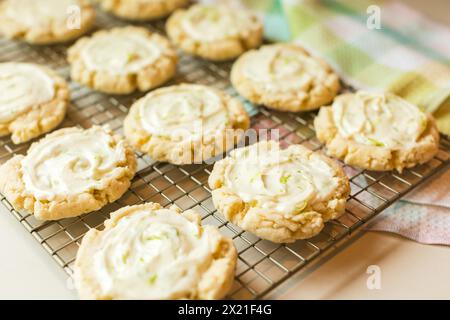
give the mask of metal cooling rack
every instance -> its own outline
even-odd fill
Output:
[[[138,153],[138,171],[129,190],[122,198],[98,211],[74,218],[44,222],[36,220],[32,215],[14,210],[9,202],[2,196],[1,201],[65,271],[70,275],[77,250],[83,236],[90,228],[101,228],[111,212],[121,207],[149,201],[158,202],[165,206],[175,204],[184,210],[193,208],[202,214],[204,223],[215,225],[225,234],[232,237],[239,253],[235,283],[228,297],[234,299],[254,299],[263,297],[294,274],[306,270],[306,266],[325,257],[362,225],[433,174],[448,167],[450,163],[450,140],[443,138],[439,154],[427,164],[406,170],[401,174],[394,172],[374,172],[356,169],[342,164],[350,179],[351,191],[345,214],[338,219],[328,223],[320,234],[311,239],[284,245],[275,244],[261,239],[229,223],[214,209],[207,184],[207,179],[212,169],[212,165],[199,165],[177,166],[153,161],[148,156]],[[106,95],[92,91],[70,81],[72,100],[66,119],[62,126],[79,126],[85,128],[95,125],[108,125],[117,132],[122,133],[122,122],[130,106],[140,94],[122,97]],[[280,140],[286,145],[296,143],[319,151],[322,147],[315,137],[313,125],[314,113],[281,113],[262,108],[257,109],[247,105],[252,115],[252,128],[265,128],[271,131],[278,130]],[[69,69],[65,59],[67,46],[63,45],[36,47],[0,39],[0,62],[21,61],[40,63],[52,67],[69,80]],[[178,74],[173,83],[188,82],[214,86],[237,96],[228,82],[230,63],[214,64],[181,55]],[[25,154],[30,144],[14,145],[9,138],[1,138],[0,143],[0,164],[17,154]],[[97,28],[107,28],[125,23],[99,12],[97,22]],[[145,26],[162,33],[163,21]]]

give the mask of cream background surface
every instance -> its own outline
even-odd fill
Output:
[[[355,237],[345,246],[339,249],[335,255],[302,277],[294,277],[272,294],[270,298],[305,299],[374,299],[415,298],[437,299],[450,298],[450,290],[447,285],[450,281],[450,247],[427,245],[423,245],[391,234],[375,232],[367,232]],[[4,207],[0,204],[0,299],[75,299],[77,294],[66,285],[68,277],[31,235],[25,229]],[[449,0],[402,0],[433,18],[450,26],[450,19],[448,15],[450,4]],[[381,269],[381,290],[368,290],[366,284],[368,276],[366,270],[369,265],[378,265]]]

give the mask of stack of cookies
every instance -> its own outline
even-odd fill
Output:
[[[121,19],[132,21],[144,21],[169,17],[166,24],[167,38],[141,27],[131,26],[98,31],[78,40],[67,50],[72,80],[106,94],[124,95],[137,91],[150,92],[132,104],[123,125],[124,137],[98,126],[85,129],[75,127],[56,130],[33,144],[25,155],[16,155],[0,167],[0,190],[15,208],[33,214],[37,219],[54,220],[76,216],[97,210],[121,197],[129,187],[136,172],[136,151],[148,154],[153,159],[178,165],[204,162],[227,152],[241,141],[250,125],[250,119],[241,101],[220,90],[197,84],[184,84],[161,87],[177,73],[177,48],[200,59],[219,61],[237,59],[231,70],[231,82],[238,93],[253,104],[285,112],[302,112],[320,109],[314,123],[317,137],[326,147],[326,153],[352,166],[370,170],[401,170],[429,161],[438,151],[439,135],[433,118],[405,100],[388,93],[355,92],[338,95],[340,88],[339,77],[326,62],[293,43],[262,45],[263,25],[253,13],[221,5],[191,5],[189,0],[96,0],[100,8]],[[224,297],[232,286],[237,253],[232,241],[219,233],[217,227],[201,226],[200,215],[192,210],[182,211],[175,207],[166,209],[154,202],[122,208],[113,213],[102,231],[90,230],[83,239],[75,264],[74,280],[81,298],[94,299],[219,299]],[[235,149],[215,164],[208,181],[215,207],[228,221],[264,239],[278,243],[285,243],[316,236],[323,228],[325,222],[343,215],[350,190],[348,180],[341,165],[327,156],[296,144],[284,149],[276,141],[262,141],[249,146]],[[0,63],[0,135],[10,135],[14,144],[22,143],[54,130],[63,121],[70,98],[68,83],[52,70],[38,64],[11,62]],[[3,36],[39,45],[70,41],[89,31],[95,21],[95,8],[84,0],[6,0],[0,3],[0,32]],[[66,18],[70,10],[79,11],[78,28],[72,28]]]

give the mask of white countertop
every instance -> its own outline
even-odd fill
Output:
[[[450,271],[450,247],[419,244],[391,234],[376,232],[367,232],[361,236],[352,240],[349,244],[342,248],[330,259],[302,278],[295,277],[269,297],[295,299],[335,299],[358,298],[367,299],[420,298],[439,299],[450,298]],[[4,207],[0,205],[0,299],[76,299],[76,293],[72,288],[65,273],[25,229]],[[450,2],[446,0],[402,0],[440,21],[450,25]],[[366,283],[369,276],[366,271],[370,265],[378,266],[381,271],[380,283],[381,289],[368,289]]]
[[[71,299],[76,298],[76,292],[68,288],[67,281],[68,277],[65,273],[42,247],[22,225],[4,206],[0,204],[0,299]]]

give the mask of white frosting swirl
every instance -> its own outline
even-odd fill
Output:
[[[204,136],[224,129],[228,124],[229,117],[227,108],[219,95],[213,90],[201,85],[180,85],[157,90],[147,95],[139,106],[139,116],[142,127],[149,133],[160,136],[173,137],[184,139],[198,139]]]
[[[26,190],[39,200],[52,200],[56,196],[66,196],[79,194],[85,192],[104,189],[107,185],[110,179],[119,178],[123,171],[118,165],[126,162],[126,155],[123,141],[116,143],[111,135],[101,127],[93,127],[86,130],[77,128],[63,129],[46,137],[32,146],[21,162],[24,183]]]
[[[36,65],[24,63],[0,63],[0,123],[6,123],[14,120],[17,116],[29,111],[32,107],[52,100],[55,94],[54,82],[52,78]]]
[[[253,81],[261,84],[265,86],[267,90],[282,91],[288,91],[295,90],[308,91],[311,86],[319,80],[324,80],[328,75],[327,69],[316,59],[288,46],[278,45],[267,45],[256,51],[249,53],[246,57],[245,64],[243,64],[243,71],[244,75]]]
[[[426,128],[427,124],[427,117],[419,108],[403,99],[392,94],[379,94],[363,92],[358,92],[355,94],[345,94],[336,98],[332,106],[333,119],[338,129],[339,134],[348,139],[352,139],[360,143],[382,147],[395,148],[401,148],[410,146],[415,144],[418,138]]]
[[[121,74],[136,73],[142,69],[154,63],[162,55],[162,50],[157,43],[149,39],[142,34],[137,32],[133,33],[127,32],[122,33],[118,32],[106,33],[94,36],[81,51],[82,58],[89,70],[102,71],[115,74]]]
[[[188,9],[182,21],[183,30],[191,37],[202,42],[207,42],[218,41],[232,37],[238,37],[249,30],[254,29],[258,23],[255,17],[251,16],[249,13],[242,10],[234,10],[229,7],[221,5],[217,6],[199,5],[195,5]]]
[[[64,22],[68,16],[68,7],[79,4],[77,0],[14,0],[10,0],[6,10],[6,15],[12,19],[17,20],[29,27],[34,27],[38,26],[49,25],[57,21]]]
[[[93,257],[94,274],[104,296],[117,297],[124,299],[174,299],[195,296],[197,286],[203,273],[213,259],[211,249],[213,242],[207,229],[202,230],[200,226],[172,210],[162,209],[151,211],[142,209],[120,219],[115,226],[102,232],[98,246]]]
[[[297,145],[281,151],[278,143],[272,141],[268,143],[263,142],[244,148],[237,149],[232,152],[225,173],[224,185],[232,190],[244,201],[248,203],[256,202],[260,207],[270,209],[285,214],[295,214],[303,210],[307,205],[328,200],[338,185],[338,179],[334,174],[333,169],[317,155],[314,154],[307,159],[300,151],[294,151]]]

